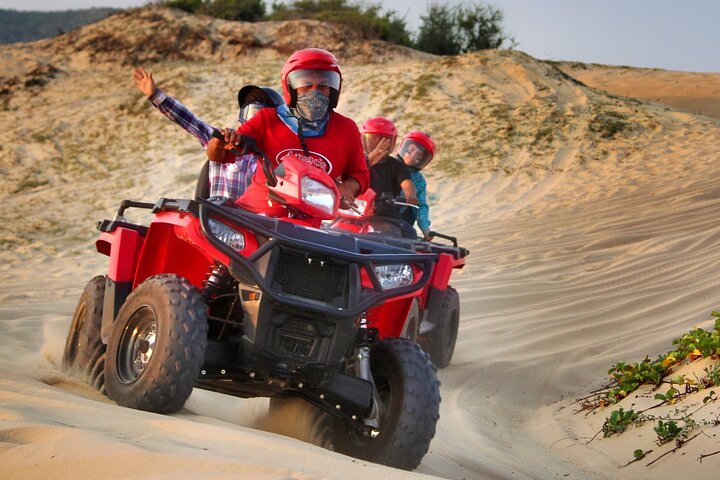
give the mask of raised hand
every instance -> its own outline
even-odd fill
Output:
[[[143,67],[138,67],[134,70],[133,79],[136,86],[146,97],[150,97],[154,93],[156,88],[157,88],[155,83],[151,72],[147,72]]]
[[[379,161],[386,156],[389,152],[391,142],[389,138],[381,138],[377,143],[373,149],[368,153],[368,160],[371,166]]]

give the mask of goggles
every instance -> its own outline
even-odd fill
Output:
[[[403,160],[406,165],[417,169],[422,170],[432,159],[432,155],[424,146],[413,140],[407,139],[402,142],[399,149],[398,154]]]
[[[262,104],[257,102],[251,102],[241,107],[239,112],[238,119],[239,123],[244,123],[246,122],[262,109],[267,108],[267,105]]]
[[[322,86],[326,86],[338,91],[340,87],[340,75],[336,72],[328,70],[296,70],[288,74],[287,78],[288,86],[293,89],[315,85]]]
[[[378,144],[382,139],[389,139],[390,142],[387,153],[391,153],[394,149],[396,137],[391,136],[372,133],[363,133],[361,137],[363,148],[366,154],[369,154]]]

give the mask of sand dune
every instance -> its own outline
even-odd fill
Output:
[[[303,435],[303,421],[280,429],[266,418],[267,400],[244,400],[196,390],[181,413],[163,416],[121,408],[87,386],[63,375],[58,367],[73,307],[86,281],[106,268],[105,258],[94,252],[94,220],[111,216],[121,198],[153,200],[162,195],[190,197],[203,153],[199,146],[155,112],[132,88],[129,67],[101,61],[89,63],[85,53],[68,54],[68,46],[43,43],[0,47],[3,65],[13,65],[0,119],[7,128],[0,132],[0,286],[0,478],[238,478],[401,478],[498,479],[715,477],[720,456],[697,459],[720,448],[712,422],[692,432],[703,433],[676,452],[659,458],[675,444],[655,445],[651,422],[610,438],[595,437],[611,409],[650,407],[655,393],[648,388],[594,414],[578,413],[576,400],[607,384],[607,370],[618,361],[636,361],[671,350],[671,341],[696,326],[711,328],[710,311],[718,307],[720,183],[713,174],[720,140],[720,123],[713,119],[587,88],[548,65],[518,52],[487,52],[450,58],[421,57],[382,67],[349,57],[342,63],[346,81],[339,109],[358,121],[381,113],[396,119],[402,132],[420,126],[434,132],[441,152],[428,170],[434,229],[455,235],[472,253],[465,268],[452,276],[462,302],[460,333],[453,363],[441,373],[441,419],[429,452],[415,472],[398,471],[336,454],[291,437]],[[235,89],[244,82],[275,83],[282,58],[269,52],[263,60],[238,58],[228,63],[176,61],[148,63],[160,85],[214,124],[233,125]],[[647,72],[630,68],[610,78],[619,92],[643,83]],[[40,46],[59,73],[33,73],[32,54]],[[713,402],[697,412],[696,420],[713,422],[720,412]],[[699,392],[679,405],[698,410],[706,393]],[[24,87],[11,79],[45,78],[44,86]],[[636,449],[653,450],[644,460],[627,465]],[[602,66],[587,67],[597,83],[608,76]],[[669,79],[663,86],[668,96],[684,96]],[[682,370],[700,375],[707,359]],[[674,415],[673,406],[654,409],[656,415]],[[693,97],[713,93],[694,90]]]
[[[720,117],[720,80],[717,73],[701,73],[669,71],[658,69],[644,69],[598,65],[589,65],[572,62],[557,62],[558,68],[591,87],[615,94],[667,105],[691,113],[716,118]]]

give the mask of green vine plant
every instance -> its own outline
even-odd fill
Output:
[[[642,449],[636,449],[633,454],[635,460],[640,460],[644,458],[650,453],[653,451],[651,450],[646,451]]]
[[[686,360],[691,361],[701,358],[719,357],[720,353],[720,312],[714,311],[710,314],[715,317],[714,330],[710,332],[697,328],[672,341],[675,348],[666,354],[660,355],[654,360],[646,356],[642,361],[634,363],[618,362],[607,371],[612,382],[607,387],[578,400],[580,404],[580,411],[593,411],[619,402],[643,385],[653,385],[659,388],[663,383],[663,379],[671,373],[673,367]],[[669,390],[665,394],[659,393],[654,397],[664,403],[672,405],[681,397],[702,389],[720,385],[720,364],[705,369],[706,376],[701,379],[691,380],[679,375],[672,377]],[[682,393],[673,386],[685,387]]]
[[[672,420],[665,422],[659,420],[657,424],[654,428],[658,438],[658,444],[661,445],[666,443],[687,432],[687,427],[679,427],[676,421]]]
[[[672,387],[665,393],[667,394],[657,393],[654,398],[660,401],[669,405],[673,405],[677,399],[676,395],[680,392],[676,389]]]
[[[617,410],[614,410],[606,420],[602,430],[605,438],[617,433],[622,433],[630,426],[642,420],[638,413],[631,409],[626,411],[622,407]]]

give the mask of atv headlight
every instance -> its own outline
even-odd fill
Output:
[[[411,284],[413,280],[413,271],[411,266],[406,264],[388,264],[386,265],[376,265],[373,267],[382,287],[386,289],[399,287]]]
[[[230,247],[237,252],[239,252],[245,248],[245,239],[243,234],[220,222],[210,219],[209,222],[210,229],[213,236]]]
[[[330,215],[334,214],[334,207],[336,199],[333,190],[319,182],[308,177],[303,177],[301,181],[301,195],[303,201],[311,205]]]

